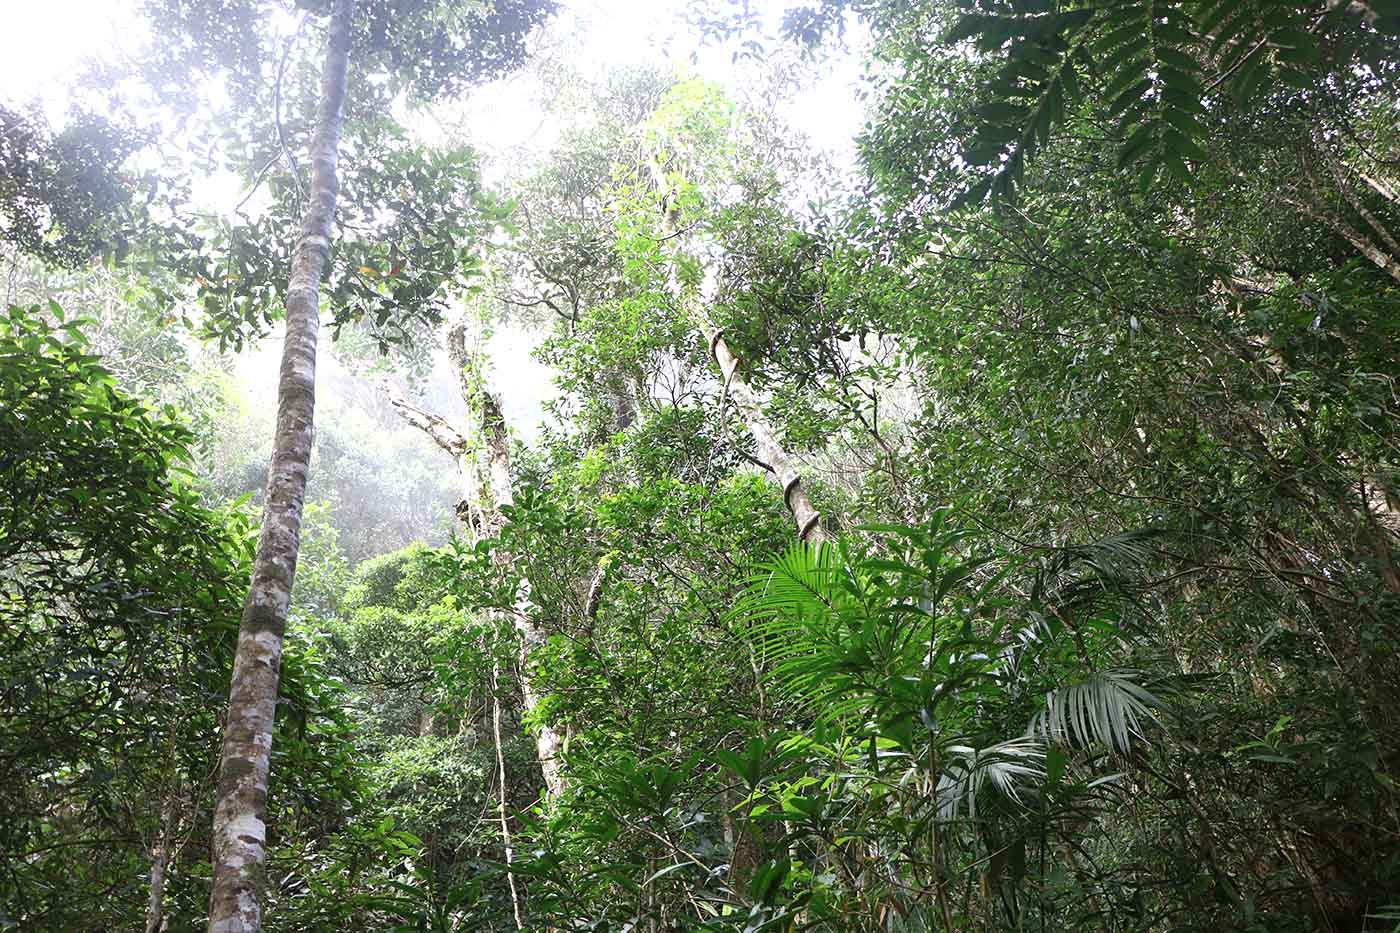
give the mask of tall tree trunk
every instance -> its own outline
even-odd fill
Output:
[[[386,385],[394,408],[411,424],[428,434],[436,443],[456,459],[463,481],[464,497],[457,509],[459,517],[467,524],[472,535],[494,536],[504,523],[503,508],[513,504],[513,481],[508,434],[499,401],[485,386],[480,367],[468,347],[465,323],[456,323],[447,333],[447,348],[462,397],[474,422],[465,433],[456,430],[439,416],[416,407],[396,391]],[[546,637],[521,605],[510,612],[512,625],[520,635],[521,688],[526,712],[533,712],[541,701],[529,671],[531,653]],[[538,758],[548,792],[557,798],[566,787],[562,769],[563,736],[549,724],[540,723],[535,738]],[[497,559],[508,564],[514,556],[497,551]],[[617,401],[614,406],[621,408],[624,402]]]
[[[1353,189],[1346,175],[1346,170],[1336,158],[1326,147],[1325,141],[1318,141],[1317,148],[1319,155],[1333,177],[1338,191],[1361,219],[1379,236],[1388,255],[1392,257],[1400,257],[1400,241],[1394,236],[1385,222],[1369,209],[1364,200]]]
[[[634,423],[638,414],[638,404],[630,391],[623,376],[616,372],[612,372],[604,379],[604,387],[613,417],[613,433],[623,432]]]
[[[708,299],[701,289],[686,289],[672,268],[669,279],[683,310],[707,339],[710,353],[722,376],[724,396],[731,400],[742,416],[755,443],[758,459],[782,486],[784,503],[792,518],[799,540],[816,548],[828,540],[820,515],[802,483],[802,477],[794,458],[788,453],[763,409],[761,401],[744,377],[740,358],[731,350],[721,330],[715,326],[708,312]],[[732,847],[728,886],[741,898],[745,897],[755,868],[764,848],[763,828],[748,820],[740,820],[730,811],[725,817],[725,832]],[[677,211],[669,207],[670,185],[662,164],[654,158],[649,162],[653,180],[661,199],[661,241],[676,250],[682,244]]]
[[[785,505],[792,516],[799,538],[808,544],[819,545],[828,538],[820,522],[820,515],[802,483],[802,477],[795,460],[784,447],[762,407],[761,401],[745,379],[740,358],[729,347],[722,331],[714,325],[708,313],[706,296],[681,286],[673,272],[670,280],[688,317],[696,324],[707,339],[711,355],[722,374],[725,393],[739,411],[756,445],[758,457],[765,467],[782,486]],[[653,180],[662,198],[661,240],[675,248],[681,243],[677,212],[666,205],[671,193],[664,169],[654,158],[650,164]]]
[[[489,493],[494,510],[490,520],[493,530],[498,529],[504,521],[503,509],[513,504],[513,484],[508,435],[499,400],[483,387],[480,391],[479,408],[489,470]],[[535,650],[545,642],[546,635],[535,622],[525,605],[529,595],[523,592],[519,603],[512,612],[512,621],[520,637],[519,661],[522,692],[526,713],[534,713],[542,698],[535,688],[530,666]],[[563,735],[546,722],[538,722],[535,738],[536,752],[550,797],[557,797],[565,791],[566,784],[562,771]],[[514,555],[500,554],[500,560],[513,563]]]
[[[265,889],[266,813],[270,759],[284,631],[298,556],[300,526],[312,447],[318,322],[318,295],[328,254],[338,192],[337,168],[354,8],[354,0],[335,0],[330,17],[317,117],[311,152],[313,171],[310,198],[295,249],[286,298],[286,330],[278,387],[278,411],[262,529],[252,570],[250,590],[242,616],[234,664],[213,823],[213,879],[208,933],[250,933],[261,929],[261,903]]]
[[[1393,206],[1400,206],[1400,195],[1393,186],[1383,179],[1374,177],[1364,172],[1358,172],[1359,177],[1378,194]]]

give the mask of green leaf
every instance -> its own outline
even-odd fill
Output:
[[[943,42],[951,44],[966,40],[982,33],[995,21],[995,17],[988,16],[983,14],[964,14],[956,21],[954,25],[943,37]]]
[[[1214,33],[1219,25],[1232,13],[1240,8],[1236,0],[1221,0],[1212,7],[1207,7],[1205,12],[1198,22],[1198,28],[1202,34],[1208,36]]]
[[[643,883],[644,887],[652,883],[684,869],[698,867],[692,862],[676,862],[657,871],[645,879]]]
[[[1169,155],[1179,160],[1187,158],[1200,162],[1205,162],[1209,160],[1209,156],[1207,152],[1192,140],[1174,129],[1168,129],[1163,138],[1163,143]],[[1190,181],[1189,172],[1186,180]]]
[[[1124,143],[1119,152],[1117,163],[1119,168],[1125,167],[1134,161],[1155,142],[1155,134],[1152,126],[1140,126]]]
[[[1155,52],[1157,57],[1160,62],[1184,74],[1189,74],[1200,70],[1200,66],[1196,60],[1170,47],[1156,47]],[[1175,86],[1174,82],[1167,80],[1167,84]]]
[[[1109,106],[1108,113],[1112,116],[1117,116],[1139,101],[1143,95],[1151,86],[1151,82],[1147,80],[1142,80],[1121,93]]]
[[[991,122],[1020,122],[1026,117],[1028,110],[1025,106],[1007,101],[994,101],[980,106],[974,111],[979,119]]]

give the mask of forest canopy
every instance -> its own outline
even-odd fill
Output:
[[[42,931],[1045,931],[1396,931],[1400,925],[1400,6],[1389,1],[681,0],[128,0],[118,44],[76,64],[85,26],[61,30],[73,64],[42,94],[18,72],[0,99],[0,632],[0,928]],[[0,45],[21,44],[46,13],[33,12]]]

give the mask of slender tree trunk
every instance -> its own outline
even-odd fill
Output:
[[[1363,477],[1357,489],[1361,512],[1358,534],[1376,565],[1378,575],[1386,588],[1391,593],[1400,594],[1400,569],[1395,560],[1393,546],[1395,534],[1394,525],[1385,521],[1385,517],[1396,518],[1395,514],[1390,509],[1383,491],[1369,488]]]
[[[827,539],[819,514],[802,483],[801,473],[794,459],[783,446],[757,395],[744,378],[741,360],[730,348],[721,330],[715,326],[708,313],[706,296],[698,290],[686,290],[672,269],[669,282],[686,314],[707,339],[711,356],[720,370],[725,397],[731,399],[745,421],[761,463],[782,486],[784,503],[793,520],[799,539],[812,546],[821,546]],[[732,847],[728,887],[742,899],[764,847],[762,830],[747,820],[740,821],[730,814],[726,818],[726,833]],[[661,226],[662,241],[675,250],[681,243],[677,212],[669,207],[670,185],[662,166],[654,157],[650,164],[653,180],[662,199]]]
[[[479,401],[481,420],[489,469],[489,491],[494,509],[491,519],[492,528],[497,530],[504,521],[503,509],[513,504],[513,484],[508,435],[499,402],[491,393],[481,389]],[[546,635],[536,624],[524,605],[527,597],[522,593],[521,602],[513,611],[513,623],[520,636],[519,660],[522,692],[526,713],[534,713],[542,699],[534,686],[530,668],[533,652],[544,643]],[[539,721],[535,737],[536,749],[546,786],[551,797],[559,797],[566,788],[562,767],[563,735],[547,723]],[[501,554],[501,561],[514,561],[513,555]]]
[[[176,734],[172,729],[167,749],[167,760],[170,770],[163,787],[160,820],[155,841],[152,847],[147,916],[145,927],[146,933],[160,933],[166,926],[163,905],[166,882],[178,827],[179,807],[180,775],[175,756]]]
[[[467,348],[465,327],[459,324],[448,333],[448,354],[456,370],[462,397],[477,420],[476,428],[485,461],[486,486],[482,500],[484,534],[493,535],[504,525],[503,509],[513,504],[513,479],[508,436],[499,400],[488,390],[479,365]],[[522,594],[521,603],[512,613],[512,623],[521,637],[519,660],[522,695],[526,712],[533,713],[542,699],[535,689],[530,671],[531,655],[546,637],[523,606],[526,598]],[[562,794],[566,786],[562,772],[563,739],[560,733],[546,723],[538,723],[535,737],[537,754],[547,790],[552,798]],[[497,559],[508,564],[514,560],[513,554],[497,553]]]
[[[442,417],[416,406],[391,384],[386,382],[381,385],[393,407],[405,421],[423,431],[454,459],[457,465],[462,485],[462,497],[456,505],[456,515],[467,526],[472,542],[476,540],[482,526],[482,485],[473,443],[454,428]]]
[[[286,296],[286,332],[279,378],[278,411],[263,523],[237,643],[213,822],[213,877],[208,933],[250,933],[261,929],[261,903],[265,890],[266,812],[270,758],[284,630],[297,561],[301,520],[312,446],[318,321],[318,294],[328,253],[338,193],[337,168],[349,56],[354,0],[335,0],[330,18],[317,117],[311,152],[313,171],[310,198],[295,251]]]
[[[1387,225],[1370,210],[1363,199],[1353,191],[1352,187],[1346,176],[1346,171],[1340,163],[1325,147],[1325,143],[1319,143],[1318,148],[1321,157],[1335,181],[1339,192],[1356,213],[1379,236],[1388,255],[1392,257],[1400,257],[1400,243],[1392,233]]]
[[[153,854],[150,876],[150,888],[148,900],[147,917],[145,928],[146,933],[161,933],[163,926],[163,901],[167,867],[167,854],[163,838]]]
[[[613,433],[623,432],[635,422],[638,412],[638,405],[621,374],[614,372],[605,377],[605,389],[614,420]]]
[[[504,523],[503,508],[513,504],[513,480],[508,435],[499,402],[483,383],[481,371],[468,348],[465,324],[457,323],[447,333],[448,356],[456,372],[459,390],[475,422],[464,435],[439,416],[422,410],[386,385],[393,405],[406,421],[422,430],[456,459],[463,481],[464,499],[458,504],[458,515],[468,526],[473,537],[494,535]],[[526,712],[533,712],[541,702],[529,672],[530,656],[546,637],[521,605],[511,613],[511,623],[520,635],[521,688]],[[566,787],[562,769],[563,737],[557,730],[542,722],[535,737],[538,757],[549,795],[557,797]],[[512,562],[513,556],[497,552],[498,561]],[[615,400],[614,405],[621,410],[624,402]]]
[[[1308,191],[1298,199],[1285,197],[1286,202],[1294,204],[1306,214],[1327,225],[1346,240],[1373,264],[1400,283],[1400,258],[1388,252],[1375,242],[1365,232],[1354,225],[1338,210],[1327,204],[1324,189],[1311,165],[1311,154],[1303,153],[1302,160],[1304,174],[1308,182]],[[1342,192],[1345,198],[1348,193]]]
[[[784,503],[792,516],[799,538],[808,544],[819,545],[827,539],[819,514],[802,483],[801,473],[793,457],[787,452],[763,409],[761,402],[744,377],[741,360],[730,348],[721,330],[714,325],[708,313],[704,295],[686,292],[672,273],[672,287],[676,289],[683,309],[707,339],[711,355],[722,374],[725,392],[740,412],[756,445],[758,458],[783,488]],[[663,242],[677,245],[680,240],[676,213],[664,203],[671,193],[663,167],[653,158],[650,166],[654,182],[663,200],[661,230]]]
[[[176,800],[173,790],[167,797],[163,805],[159,838],[152,850],[152,862],[149,878],[149,893],[146,926],[146,933],[160,933],[164,928],[164,917],[163,904],[176,816]]]
[[[1393,206],[1400,206],[1400,194],[1387,181],[1372,176],[1364,172],[1358,172],[1359,177],[1378,194]]]
[[[1400,262],[1375,243],[1363,232],[1343,218],[1338,212],[1295,201],[1307,214],[1328,225],[1346,240],[1379,269],[1385,272],[1400,283]]]
[[[493,662],[491,679],[492,701],[492,721],[495,753],[497,761],[499,786],[498,812],[505,858],[508,885],[512,902],[514,920],[517,930],[524,931],[520,900],[513,871],[514,855],[513,841],[509,826],[507,796],[507,775],[502,747],[501,710],[499,695],[499,679],[497,665]]]

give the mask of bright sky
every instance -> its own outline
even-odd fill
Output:
[[[0,35],[0,97],[12,102],[24,102],[38,95],[49,106],[51,119],[62,113],[62,88],[67,77],[86,57],[106,55],[116,48],[128,51],[133,47],[131,4],[125,0],[23,0],[11,4],[5,15],[7,28]]]
[[[143,41],[138,19],[131,14],[134,0],[21,0],[6,11],[7,28],[0,36],[0,98],[16,103],[38,97],[51,108],[51,117],[61,116],[64,81],[85,58],[132,55]],[[559,21],[578,28],[577,46],[589,65],[669,60],[687,67],[696,43],[680,19],[688,0],[566,0]],[[856,54],[837,59],[826,78],[795,96],[789,117],[822,148],[838,150],[846,146],[862,117],[853,91],[860,72]],[[708,78],[724,82],[734,73],[726,49],[702,49],[695,69]],[[538,116],[512,106],[499,111],[511,125],[499,128],[516,141],[525,141]],[[756,5],[775,21],[794,0],[757,0]]]
[[[52,124],[61,124],[65,108],[63,89],[69,75],[88,57],[135,56],[144,37],[132,14],[133,0],[14,0],[6,11],[6,29],[0,33],[0,100],[14,105],[40,100]],[[695,64],[690,62],[697,43],[680,16],[689,0],[563,0],[564,10],[552,25],[576,51],[579,69],[587,74],[612,64],[671,62],[733,88],[738,74],[727,49],[700,49]],[[832,153],[838,166],[851,166],[853,158],[852,138],[864,118],[855,92],[862,71],[858,51],[832,58],[821,74],[791,97],[783,117],[818,148]],[[474,142],[489,153],[504,153],[523,144],[546,147],[553,133],[525,81],[519,75],[476,91],[467,109],[475,118]],[[501,327],[490,344],[496,381],[506,400],[506,412],[514,428],[529,441],[535,435],[542,403],[552,392],[548,371],[527,355],[534,339],[518,328]],[[200,198],[233,206],[241,196],[232,178],[200,190]],[[753,0],[755,6],[776,20],[794,0]],[[243,363],[272,373],[276,355],[270,346]],[[500,177],[500,168],[487,165],[488,177]],[[252,379],[254,385],[274,380]]]

